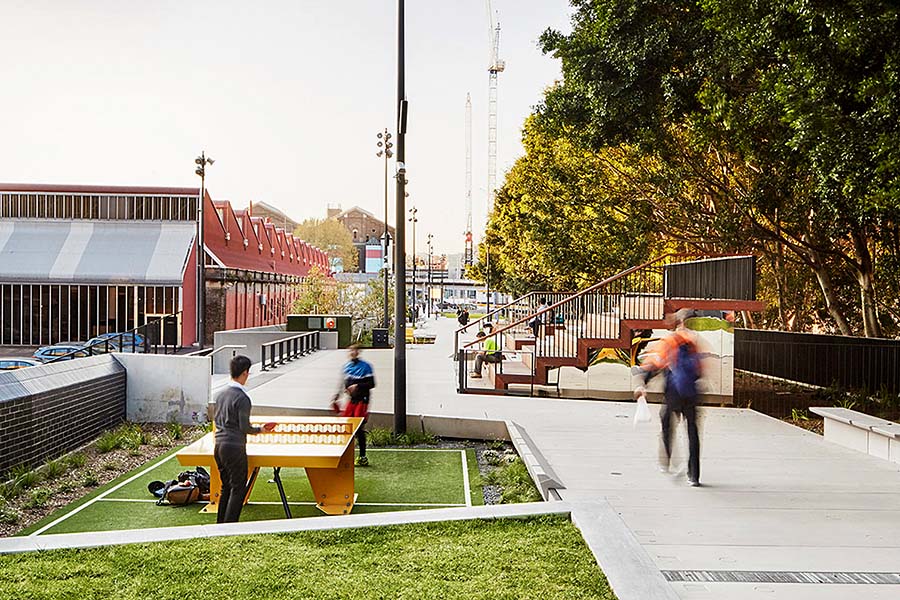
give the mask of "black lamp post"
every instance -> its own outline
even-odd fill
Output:
[[[396,204],[395,275],[395,335],[394,358],[394,433],[401,434],[406,432],[406,374],[405,335],[406,321],[405,306],[406,302],[405,225],[406,219],[405,196],[406,176],[405,153],[405,137],[407,126],[407,103],[405,89],[405,0],[398,0],[397,127]]]
[[[412,265],[413,271],[412,294],[413,314],[415,315],[417,304],[417,263],[415,247],[416,243],[416,236],[417,210],[416,206],[409,209],[410,216],[408,220],[412,223]]]
[[[376,135],[378,139],[377,146],[379,149],[376,156],[380,157],[384,157],[384,229],[382,238],[383,260],[384,294],[383,304],[384,308],[383,313],[383,328],[389,328],[389,287],[388,264],[388,251],[390,238],[388,224],[388,161],[393,155],[392,149],[393,143],[390,141],[392,136],[385,127],[384,132],[380,132]]]
[[[214,159],[206,156],[203,150],[200,156],[195,159],[196,169],[194,173],[201,177],[201,192],[198,204],[197,253],[197,288],[196,299],[197,341],[199,350],[204,348],[205,334],[205,248],[203,208],[205,201],[205,176],[206,166],[214,164]]]

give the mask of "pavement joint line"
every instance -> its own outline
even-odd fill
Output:
[[[55,520],[32,533],[28,537],[35,537],[55,526],[100,500],[109,494],[119,489],[165,463],[175,458],[175,452],[155,463],[143,470],[102,493]]]
[[[459,507],[472,506],[467,504],[457,503],[397,503],[389,502],[385,503],[373,502],[356,502],[353,506],[394,506],[407,507],[411,506],[420,507],[428,507],[432,506],[437,507]],[[109,502],[138,503],[155,503],[158,501],[151,499],[113,498],[103,498],[98,501]],[[246,505],[273,505],[282,506],[282,501],[251,501]],[[316,506],[317,503],[310,501],[295,501],[287,503],[290,505],[307,506]],[[209,502],[200,501],[193,504],[206,504]]]
[[[350,515],[338,517],[327,516],[298,519],[245,522],[82,533],[50,534],[38,538],[28,537],[17,537],[0,539],[0,554],[4,554],[61,549],[90,548],[117,545],[159,542],[230,536],[375,527],[411,524],[474,520],[492,520],[506,518],[525,518],[544,515],[572,515],[571,505],[566,502],[536,502],[521,504],[442,508],[418,511],[399,511]]]
[[[460,449],[463,475],[464,488],[465,494],[465,506],[470,507],[472,506],[471,497],[471,491],[468,471],[467,450],[465,449]]]

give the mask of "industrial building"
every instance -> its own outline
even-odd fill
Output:
[[[0,345],[31,346],[86,340],[107,332],[123,332],[167,316],[167,328],[158,332],[160,342],[188,347],[197,342],[197,232],[199,188],[0,184]],[[206,294],[206,339],[217,329],[258,326],[283,322],[300,285],[313,266],[328,272],[327,255],[249,211],[234,210],[228,202],[213,202],[207,191],[203,202]]]

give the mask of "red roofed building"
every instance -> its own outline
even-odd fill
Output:
[[[127,331],[168,316],[166,327],[155,333],[158,341],[187,347],[197,342],[197,212],[200,190],[191,188],[9,184],[0,184],[0,345],[38,346],[68,341],[85,341],[102,333]],[[205,341],[218,330],[284,323],[304,278],[314,266],[328,273],[328,257],[277,226],[244,210],[235,211],[228,201],[213,201],[207,192],[203,205],[206,294]]]

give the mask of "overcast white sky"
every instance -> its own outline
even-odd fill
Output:
[[[228,199],[241,208],[251,201],[264,201],[283,209],[294,219],[324,215],[328,203],[362,207],[383,215],[383,164],[375,155],[375,134],[386,126],[393,129],[396,97],[396,0],[161,1],[105,0],[1,0],[0,5],[0,47],[2,82],[0,97],[0,182],[196,186],[193,159],[203,149],[217,161],[208,171],[207,184],[214,199]],[[424,248],[424,235],[434,233],[436,252],[462,252],[464,227],[464,113],[466,92],[473,98],[473,186],[475,231],[484,228],[486,195],[488,25],[485,0],[407,0],[407,95],[410,103],[407,159],[410,199],[419,208],[418,250]],[[492,0],[502,24],[501,55],[508,70],[500,75],[498,180],[521,153],[520,127],[548,84],[559,78],[559,64],[539,52],[536,39],[547,26],[567,30],[571,11],[566,0]]]

